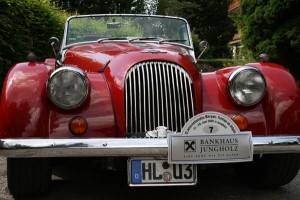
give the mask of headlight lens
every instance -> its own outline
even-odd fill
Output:
[[[230,93],[235,102],[240,105],[247,106],[251,106],[256,104],[257,103],[264,97],[266,89],[266,82],[264,77],[260,71],[253,67],[245,66],[240,68],[233,72],[229,78],[229,87]]]
[[[88,95],[88,80],[82,70],[76,68],[70,67],[61,67],[52,73],[48,80],[47,85],[47,89],[48,95],[52,102],[59,107],[65,109],[70,109],[78,107],[84,102]]]

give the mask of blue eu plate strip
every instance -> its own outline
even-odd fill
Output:
[[[142,173],[141,168],[142,170],[141,165],[141,160],[132,160],[131,163],[131,179],[132,183],[142,183]]]

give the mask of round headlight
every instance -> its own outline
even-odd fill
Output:
[[[246,106],[250,106],[254,105],[260,101],[264,96],[266,91],[266,82],[264,77],[262,73],[256,68],[248,66],[244,66],[244,67],[239,68],[233,72],[230,76],[228,81],[229,89],[231,96],[236,103],[240,105]]]
[[[88,80],[82,70],[76,68],[70,67],[61,67],[52,73],[48,80],[47,84],[47,88],[48,96],[54,104],[61,108],[66,109],[70,109],[75,108],[79,106],[84,102],[88,95]]]

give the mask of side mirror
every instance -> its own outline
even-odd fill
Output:
[[[207,52],[209,49],[209,43],[206,41],[204,40],[200,42],[199,45],[200,52],[201,52],[199,56],[198,55],[198,59],[200,59],[203,53]]]
[[[51,37],[49,40],[49,44],[50,44],[54,53],[55,57],[57,56],[57,51],[58,51],[60,47],[60,43],[59,39],[55,37]]]
[[[263,54],[260,54],[259,58],[259,62],[269,62],[269,55],[265,53],[261,53]]]

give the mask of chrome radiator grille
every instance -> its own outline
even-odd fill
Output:
[[[168,128],[168,130],[179,132],[186,122],[189,119],[194,116],[194,94],[192,81],[186,71],[176,64],[157,61],[153,61],[151,62],[142,62],[132,67],[126,75],[125,88],[125,101],[126,133],[142,133],[147,131],[154,130],[159,126],[164,126]]]

